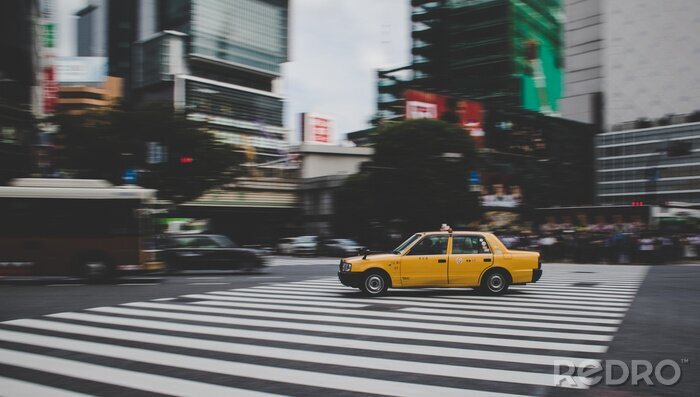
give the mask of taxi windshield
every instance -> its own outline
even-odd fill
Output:
[[[400,245],[395,249],[391,253],[397,254],[404,250],[405,249],[417,239],[422,235],[419,234],[415,234],[409,238]]]

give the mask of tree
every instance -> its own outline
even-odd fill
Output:
[[[59,125],[57,161],[58,167],[76,177],[105,179],[120,185],[126,170],[133,170],[138,176],[137,184],[158,190],[158,197],[178,203],[191,200],[201,195],[204,191],[231,181],[237,175],[242,156],[234,147],[220,142],[212,135],[205,131],[204,125],[186,119],[183,115],[176,113],[169,107],[159,106],[133,110],[118,109],[92,112],[82,115],[58,115],[53,122]],[[157,142],[166,148],[167,156],[164,162],[157,164],[146,164],[147,142]]]
[[[693,112],[686,117],[686,122],[700,122],[700,110],[697,110]]]
[[[6,143],[0,142],[0,185],[6,184],[11,179],[29,176],[32,169],[32,153],[29,145],[22,143]]]
[[[442,223],[464,224],[476,217],[478,213],[477,197],[469,189],[469,173],[475,166],[473,145],[467,132],[459,126],[436,120],[413,120],[387,124],[380,126],[375,136],[374,154],[371,163],[358,175],[348,180],[337,196],[337,222],[340,230],[352,230],[359,223],[374,220],[385,224],[398,221],[408,230],[434,229]]]

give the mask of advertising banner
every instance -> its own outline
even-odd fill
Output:
[[[315,113],[302,113],[301,121],[302,123],[302,142],[325,143],[332,143],[335,135],[335,122],[331,117]]]
[[[523,190],[521,184],[512,176],[506,176],[502,174],[494,172],[487,172],[482,175],[481,193],[480,196],[481,205],[485,208],[494,209],[512,209],[520,207],[524,204]]]
[[[414,90],[405,90],[404,95],[406,106],[405,112],[407,120],[424,118],[433,119],[438,119],[459,124],[468,131],[473,141],[476,148],[484,148],[483,115],[483,107],[479,102],[455,99],[447,96]]]
[[[58,87],[57,83],[55,79],[55,71],[53,65],[48,67],[44,68],[43,75],[43,109],[44,113],[48,114],[52,114],[56,107],[58,100]]]
[[[99,82],[105,82],[107,75],[107,57],[57,57],[54,62],[57,74],[57,81],[60,83],[76,83]]]

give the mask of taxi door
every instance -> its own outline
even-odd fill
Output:
[[[447,249],[448,247],[449,236],[446,234],[442,235],[430,235],[426,236],[412,247],[408,253],[401,257],[401,272],[402,286],[434,286],[447,285],[448,273],[447,275],[448,261]]]
[[[477,235],[455,235],[452,242],[451,251],[449,258],[449,266],[448,275],[450,285],[477,286],[479,282],[479,278],[483,271],[492,265],[494,260],[493,255],[484,237]]]

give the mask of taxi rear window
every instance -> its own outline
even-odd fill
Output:
[[[490,253],[491,251],[484,237],[473,235],[459,235],[453,237],[452,250],[452,254],[477,254]]]

